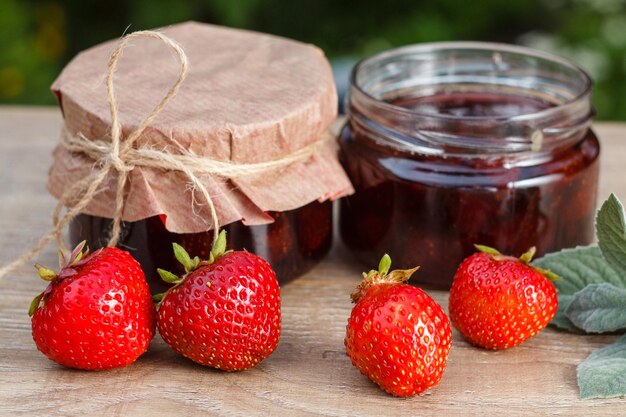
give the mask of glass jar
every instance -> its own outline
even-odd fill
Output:
[[[327,254],[332,242],[332,203],[328,201],[322,203],[314,202],[290,211],[267,213],[274,219],[273,223],[254,226],[247,226],[240,222],[231,223],[223,228],[227,232],[228,248],[238,250],[245,249],[262,257],[269,262],[276,273],[279,283],[283,284],[307,272]],[[119,246],[129,251],[141,264],[153,292],[166,288],[156,273],[156,268],[161,268],[180,274],[184,273],[182,266],[173,258],[172,241],[180,244],[193,256],[198,256],[202,259],[207,259],[212,246],[213,232],[178,234],[166,230],[164,223],[158,215],[141,221],[123,223]],[[82,214],[70,222],[70,239],[73,246],[84,239],[91,249],[106,246],[111,228],[111,219]]]
[[[355,194],[340,201],[340,230],[343,242],[363,261],[372,266],[385,253],[390,253],[395,268],[422,267],[414,276],[415,281],[448,289],[456,269],[462,260],[475,251],[474,244],[490,245],[505,253],[518,256],[532,246],[537,246],[537,256],[566,247],[591,243],[593,239],[598,177],[599,142],[590,127],[593,111],[590,101],[592,83],[588,75],[576,65],[552,55],[517,46],[471,42],[414,45],[387,51],[361,61],[352,72],[350,93],[347,105],[348,120],[340,134],[341,160],[356,190]]]

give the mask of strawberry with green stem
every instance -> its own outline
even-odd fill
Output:
[[[392,262],[388,255],[384,255],[380,262],[378,269],[363,274],[364,278],[352,295],[352,299],[355,304],[350,316],[346,330],[345,343],[347,354],[357,369],[387,392],[395,396],[411,396],[422,392],[438,384],[443,374],[451,346],[451,332],[449,320],[440,305],[419,288],[404,283],[417,269],[389,271]]]
[[[556,289],[550,280],[559,279],[552,272],[529,265],[536,251],[534,247],[518,258],[504,255],[492,248],[476,244],[478,252],[463,261],[456,272],[450,292],[449,303],[449,310],[452,323],[470,343],[483,348],[497,350],[516,346],[535,335],[548,325],[556,313],[558,305]]]
[[[175,257],[184,266],[185,274],[181,277],[159,268],[158,272],[164,281],[175,285],[167,291],[155,298],[159,300],[157,327],[164,341],[180,354],[200,364],[228,371],[244,370],[255,366],[274,351],[278,343],[281,329],[280,292],[275,274],[267,262],[258,256],[246,251],[226,251],[226,233],[221,231],[207,260],[191,257],[179,244],[173,243]]]
[[[36,265],[40,277],[49,282],[48,287],[32,301],[29,312],[32,317],[32,336],[39,350],[52,360],[67,367],[91,370],[100,370],[124,366],[133,362],[146,351],[155,332],[156,312],[143,271],[129,253],[116,248],[104,248],[90,254],[83,241],[76,247],[68,258],[59,250],[60,273],[40,265]]]

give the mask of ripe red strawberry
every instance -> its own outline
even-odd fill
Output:
[[[162,269],[158,272],[165,281],[176,284],[165,293],[160,304],[157,321],[158,330],[165,342],[177,352],[198,363],[228,371],[243,370],[253,367],[272,353],[277,346],[281,330],[280,291],[275,274],[267,262],[258,256],[246,251],[226,251],[226,232],[222,231],[211,252],[209,260],[202,261],[197,257],[192,259],[180,245],[174,244],[175,257],[185,266],[186,274],[180,278]]]
[[[379,385],[382,389],[395,396],[410,396],[424,391],[438,384],[443,374],[451,344],[451,330],[449,321],[440,305],[420,289],[404,283],[417,268],[388,272],[391,264],[389,256],[385,255],[380,262],[378,271],[373,270],[364,275],[364,279],[352,295],[352,300],[356,303],[349,318],[345,340],[346,351],[352,362],[363,374]]]
[[[143,271],[129,253],[116,248],[105,248],[88,255],[88,250],[82,252],[84,241],[72,253],[67,261],[60,250],[61,269],[58,274],[37,264],[38,273],[44,280],[51,281],[46,290],[33,300],[29,313],[32,317],[32,336],[39,350],[52,360],[67,367],[91,370],[100,370],[124,366],[133,362],[146,351],[155,332],[156,312]]]
[[[516,346],[541,331],[554,317],[558,304],[556,290],[548,278],[557,279],[556,275],[548,271],[539,269],[529,265],[535,252],[534,247],[518,259],[500,254],[497,250],[476,244],[480,252],[470,256],[461,263],[455,275],[449,298],[449,312],[453,324],[465,337],[470,343],[488,349],[500,350]]]

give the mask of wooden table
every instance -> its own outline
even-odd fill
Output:
[[[626,399],[578,401],[576,366],[593,350],[614,341],[618,336],[575,336],[549,328],[517,348],[499,352],[487,352],[470,346],[455,332],[447,369],[440,385],[422,395],[407,399],[397,399],[386,394],[360,374],[350,363],[343,346],[345,326],[351,307],[348,295],[359,278],[360,266],[351,263],[344,249],[338,244],[329,257],[309,274],[283,288],[283,336],[275,353],[255,369],[238,373],[224,373],[199,366],[175,354],[156,336],[146,354],[130,367],[98,373],[63,369],[38,352],[33,342],[27,309],[30,301],[45,285],[27,265],[3,280],[0,297],[0,415],[57,416],[95,415],[99,416],[302,415],[342,415],[403,416],[427,415],[540,416],[550,415],[611,416],[626,415]],[[26,250],[48,229],[54,200],[44,191],[51,150],[56,143],[61,123],[58,110],[53,108],[5,108],[0,109],[0,264],[4,264]],[[626,160],[626,125],[598,123],[596,128],[603,145],[600,199],[614,192],[626,202],[626,185],[623,167]],[[55,248],[50,246],[37,259],[51,266],[56,263]],[[447,292],[428,291],[442,305],[447,306]]]

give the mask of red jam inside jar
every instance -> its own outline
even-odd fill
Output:
[[[276,273],[279,283],[283,284],[307,272],[327,254],[332,242],[332,203],[328,201],[323,203],[313,202],[299,208],[284,212],[269,212],[275,222],[265,225],[247,226],[240,222],[231,223],[222,228],[227,232],[228,248],[238,250],[245,249],[262,257],[269,262]],[[184,273],[182,267],[173,257],[172,242],[180,243],[192,256],[198,256],[202,259],[207,259],[212,246],[213,232],[178,234],[167,231],[162,220],[158,215],[141,221],[123,223],[119,246],[127,250],[140,262],[153,291],[159,291],[166,288],[156,273],[157,267],[180,274]],[[95,249],[106,245],[111,227],[111,219],[81,214],[70,223],[70,239],[73,245],[82,240],[86,240],[89,247]]]
[[[371,264],[384,253],[389,252],[396,268],[422,267],[414,276],[415,281],[441,288],[449,288],[455,271],[461,261],[475,251],[474,244],[490,245],[507,254],[520,255],[533,245],[537,247],[538,255],[592,242],[597,193],[599,142],[589,126],[593,111],[590,103],[591,81],[582,70],[565,60],[529,49],[504,45],[476,43],[444,43],[407,47],[385,52],[362,61],[354,68],[348,107],[348,120],[340,135],[341,160],[356,190],[355,194],[340,201],[340,233],[345,244],[361,261]]]

